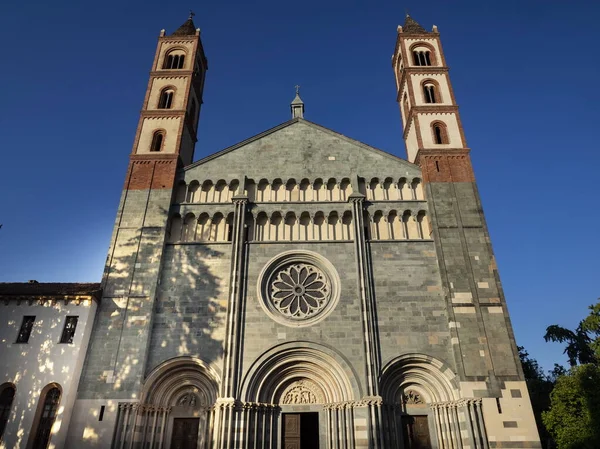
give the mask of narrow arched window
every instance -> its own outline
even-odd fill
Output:
[[[167,56],[163,65],[163,69],[182,69],[184,65],[185,55],[183,54],[174,54],[172,53],[168,55]]]
[[[432,84],[424,84],[423,87],[423,91],[425,102],[426,103],[438,103],[437,97],[436,86]]]
[[[56,417],[61,395],[59,388],[53,387],[45,395],[39,420],[35,434],[35,439],[32,446],[32,449],[47,449],[50,439],[52,430]]]
[[[416,50],[414,51],[413,52],[413,61],[415,66],[430,66],[432,65],[431,60],[430,51],[424,50]]]
[[[437,122],[432,125],[432,129],[434,141],[435,144],[449,144],[446,127],[442,122]]]
[[[164,89],[161,93],[159,100],[158,107],[160,109],[170,109],[172,106],[173,101],[174,91],[169,89]]]
[[[15,395],[15,388],[10,384],[5,384],[4,387],[0,391],[0,441],[4,433],[9,417],[12,405],[13,400]]]
[[[226,237],[228,242],[234,241],[233,240],[233,232],[234,220],[233,222],[234,215],[235,214],[231,213],[227,215],[226,224],[226,232],[227,236]]]
[[[151,141],[150,151],[154,152],[158,152],[162,150],[164,138],[164,133],[160,131],[158,131],[153,134],[152,143]]]

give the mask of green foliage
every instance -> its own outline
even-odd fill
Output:
[[[590,314],[583,320],[579,324],[575,331],[570,330],[557,325],[552,325],[548,327],[544,338],[547,341],[567,343],[564,353],[566,353],[572,368],[578,364],[598,363],[600,359],[600,299],[597,304],[589,306]]]
[[[550,409],[542,413],[543,424],[558,445],[558,449],[600,449],[600,301],[589,307],[590,313],[577,327],[574,331],[555,325],[549,326],[544,337],[546,341],[566,343],[565,352],[572,368],[568,372],[558,364],[547,378],[555,383],[550,398]]]
[[[600,449],[600,367],[593,364],[586,364],[572,368],[568,374],[558,378],[550,396],[551,400],[550,410],[542,413],[542,421],[557,444],[559,449]]]
[[[581,324],[582,330],[584,330],[591,338],[590,346],[594,354],[596,361],[600,361],[600,298],[597,304],[589,306],[590,314],[583,320]]]
[[[536,360],[531,358],[526,350],[522,347],[518,347],[521,362],[532,405],[532,407],[540,437],[544,448],[550,447],[547,443],[550,439],[550,435],[543,423],[542,418],[542,413],[550,408],[550,394],[554,385],[554,377],[545,375],[543,371]]]
[[[523,346],[518,346],[519,355],[523,370],[524,374],[526,380],[540,380],[546,378],[536,359],[529,358],[529,354]]]

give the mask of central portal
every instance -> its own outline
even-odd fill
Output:
[[[282,437],[283,441],[282,447],[285,449],[319,449],[319,437],[318,412],[310,412],[308,413],[283,413]]]

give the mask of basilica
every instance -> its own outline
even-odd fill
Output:
[[[299,91],[291,103],[289,120],[200,160],[193,159],[208,65],[200,34],[191,17],[172,33],[160,32],[101,283],[93,284],[1,283],[0,356],[6,366],[0,373],[0,447],[8,449],[93,449],[477,449],[541,447],[470,158],[470,154],[437,27],[427,30],[408,15],[397,31],[392,63],[397,98],[407,154],[405,160],[307,120]]]

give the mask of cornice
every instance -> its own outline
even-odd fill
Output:
[[[440,156],[465,156],[470,154],[470,148],[446,148],[442,149],[419,149],[415,157],[415,164],[419,164],[421,158]]]
[[[188,37],[181,35],[174,35],[176,36],[170,35],[160,36],[159,38],[161,42],[167,42],[172,43],[176,42],[189,43],[199,39],[201,35],[197,34],[193,34],[195,35],[189,35],[189,37]]]
[[[457,105],[421,105],[417,106],[412,106],[407,116],[406,122],[407,122],[403,132],[403,139],[406,140],[412,124],[415,114],[424,115],[434,113],[439,113],[458,114],[459,108]]]
[[[174,76],[181,77],[192,76],[195,70],[173,69],[174,70],[168,69],[160,69],[158,70],[154,70],[150,71],[150,77],[162,77],[169,76],[173,77]]]
[[[154,153],[134,154],[130,154],[130,161],[134,162],[139,161],[145,161],[166,160],[174,160],[178,159],[178,154],[172,153],[168,153],[152,152]]]
[[[408,75],[415,74],[436,75],[440,75],[444,74],[449,73],[449,68],[444,66],[427,66],[425,67],[405,67],[402,71],[400,82],[400,86],[404,85],[406,81]],[[398,96],[397,99],[398,102]]]
[[[10,302],[17,302],[18,305],[25,301],[28,305],[32,305],[36,303],[40,305],[49,303],[54,305],[62,300],[65,304],[74,303],[79,306],[85,301],[93,301],[100,303],[101,291],[90,295],[0,295],[0,301],[4,302],[5,305],[9,305]]]
[[[458,113],[459,107],[456,105],[429,104],[427,105],[423,105],[413,106],[411,109],[411,113],[421,114],[434,113]]]
[[[142,110],[140,113],[141,118],[156,118],[173,117],[177,117],[177,118],[185,116],[186,111],[182,109],[174,110],[176,109],[164,109],[156,110]]]
[[[426,39],[439,38],[440,35],[439,32],[435,32],[431,31],[433,32],[421,33],[403,33],[405,32],[398,33],[399,37],[400,37],[406,40],[411,39]]]

